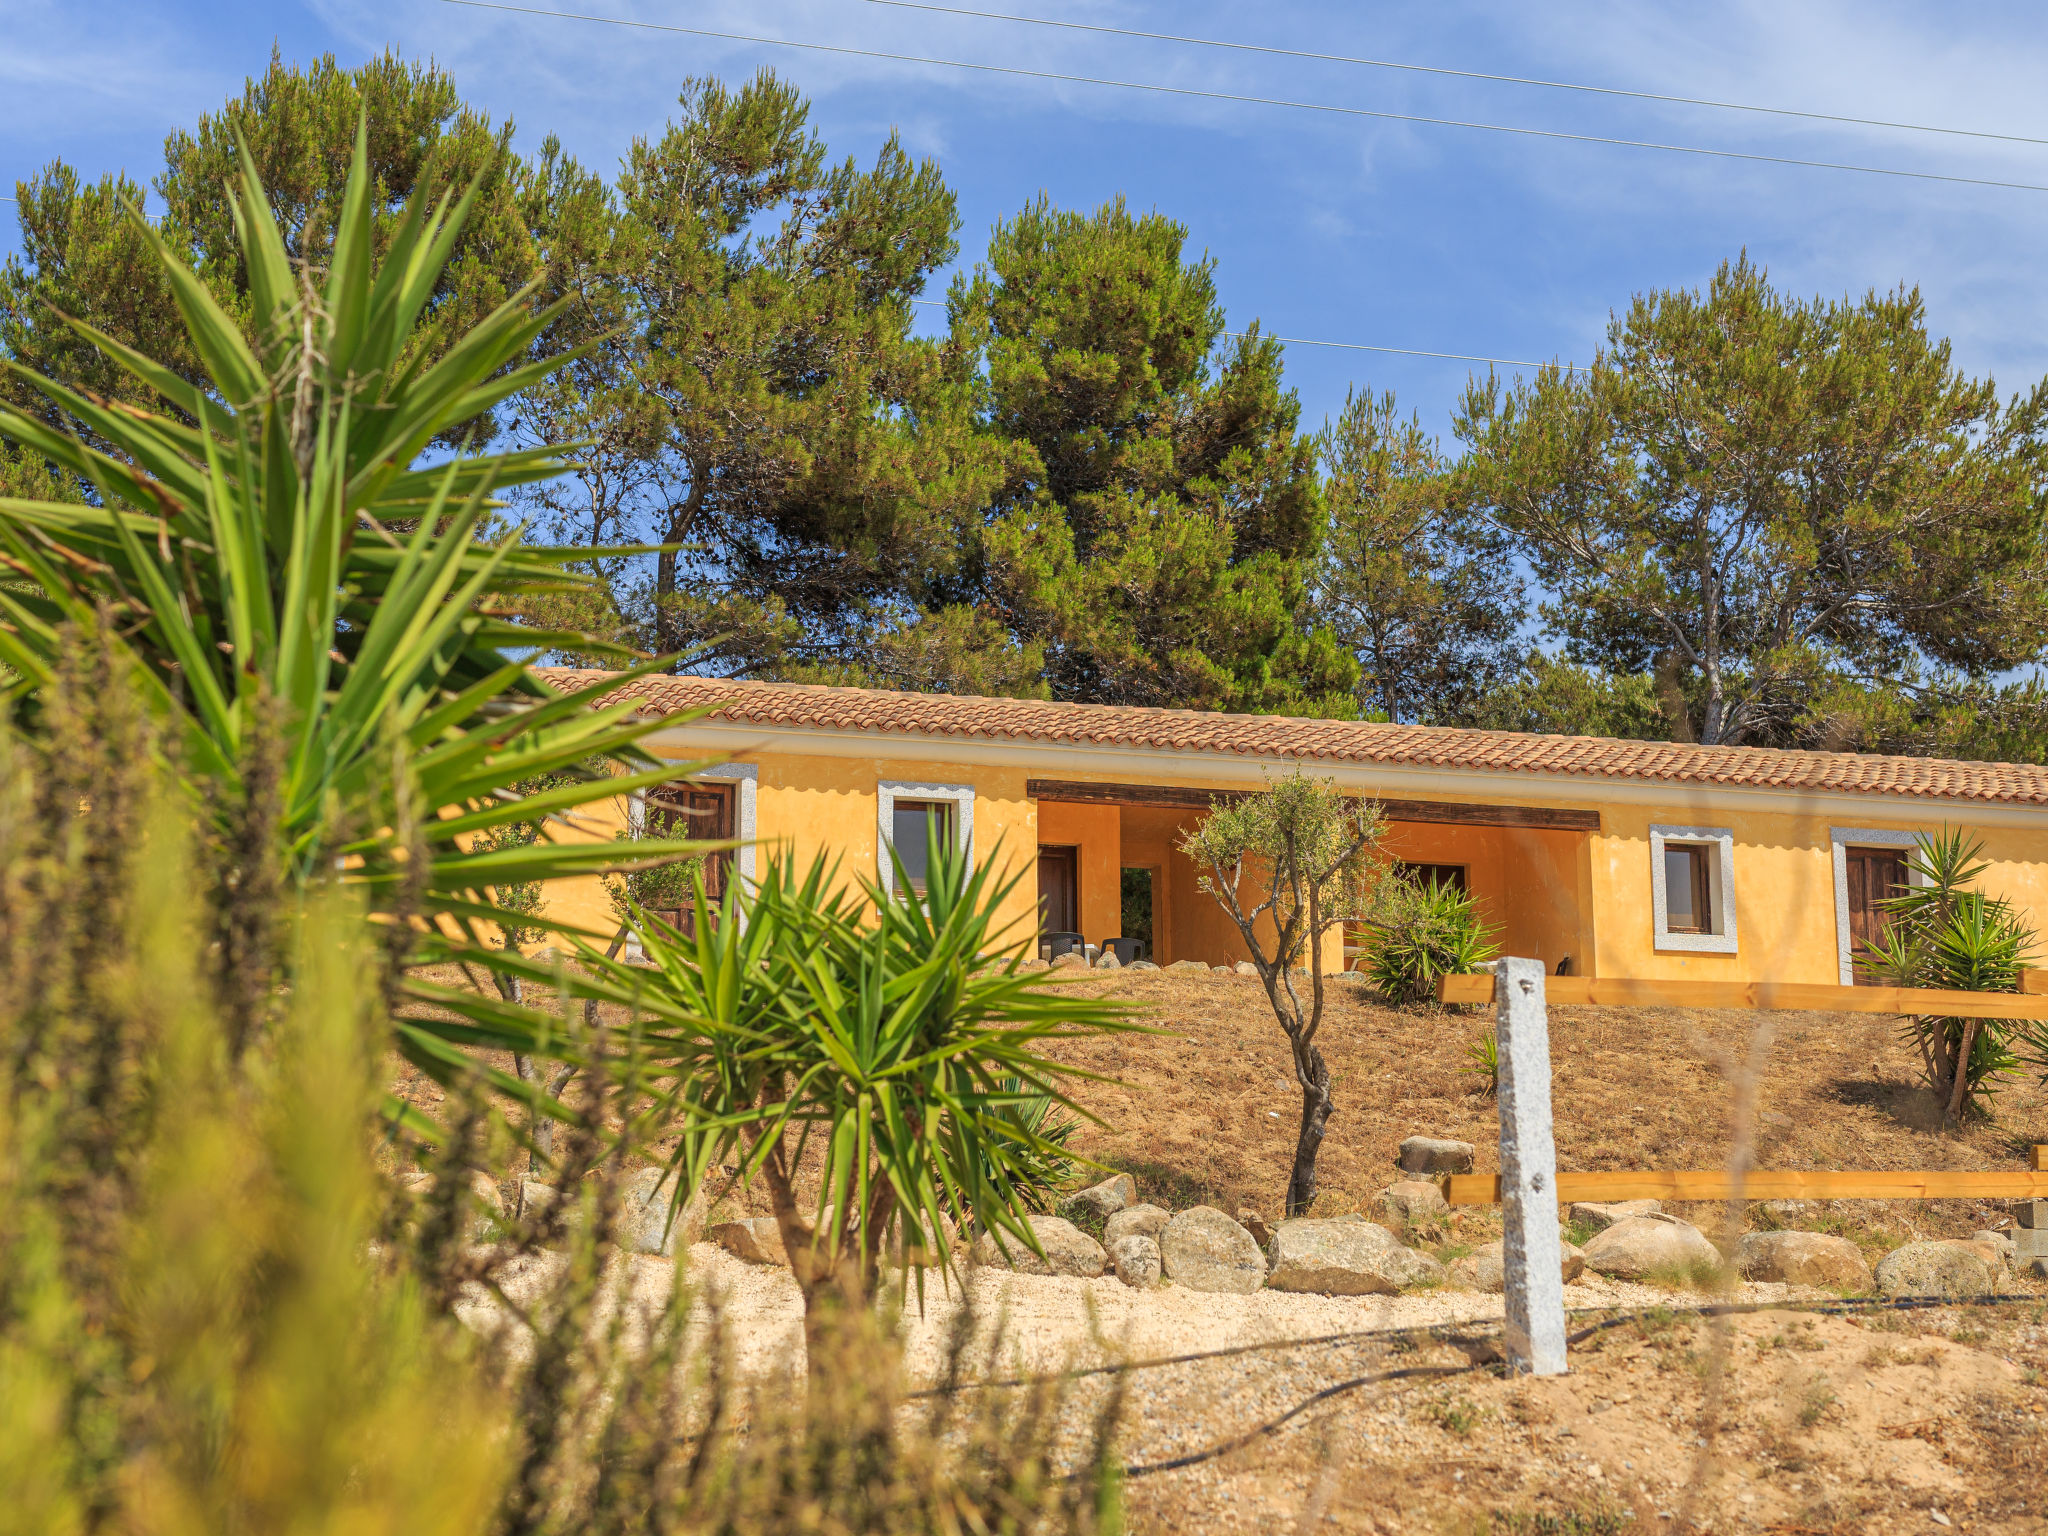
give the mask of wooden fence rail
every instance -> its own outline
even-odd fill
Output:
[[[1653,1007],[1700,1009],[1768,1009],[1988,1018],[2018,1020],[2048,1020],[2048,995],[1783,982],[1729,982],[1569,976],[1550,976],[1544,980],[1545,1001],[1552,1006]],[[1437,996],[1442,1003],[1486,1005],[1493,1001],[1495,977],[1478,973],[1439,977]]]
[[[1753,1170],[1741,1183],[1745,1199],[2048,1199],[2048,1168],[2041,1168],[2043,1149],[2035,1149],[2036,1171],[1851,1171]],[[1555,1175],[1557,1202],[1562,1206],[1575,1201],[1605,1202],[1648,1198],[1679,1201],[1720,1201],[1733,1197],[1733,1180],[1726,1170],[1700,1171],[1560,1172]],[[1498,1174],[1447,1175],[1444,1195],[1451,1206],[1469,1206],[1499,1203],[1502,1183]]]

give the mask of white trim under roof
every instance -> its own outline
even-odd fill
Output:
[[[1033,776],[1072,778],[1083,771],[1111,782],[1207,781],[1222,787],[1255,788],[1272,776],[1302,768],[1350,790],[1393,798],[1549,803],[1594,809],[1623,804],[1698,812],[1698,820],[1716,819],[1738,798],[1745,810],[1852,820],[1891,815],[1900,820],[1945,817],[1978,826],[2041,826],[2045,811],[2039,806],[1936,796],[1786,790],[1770,786],[1695,783],[1589,774],[1355,763],[1161,749],[795,726],[701,719],[651,734],[646,743],[684,755],[755,756],[765,752],[1012,768]]]

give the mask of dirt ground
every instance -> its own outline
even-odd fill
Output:
[[[1732,1110],[1731,1074],[1760,1024],[1772,1031],[1759,1101],[1755,1166],[1788,1169],[2025,1168],[2029,1145],[2048,1142],[2048,1088],[2020,1080],[1998,1095],[1994,1117],[1944,1134],[1932,1096],[1915,1085],[1916,1057],[1891,1016],[1575,1008],[1550,1010],[1556,1143],[1562,1171],[1726,1167]],[[1100,1162],[1133,1172],[1149,1197],[1174,1207],[1201,1202],[1274,1214],[1284,1193],[1300,1102],[1285,1041],[1255,978],[1209,973],[1084,973],[1067,984],[1132,1002],[1169,1035],[1080,1041],[1061,1048],[1061,1059],[1119,1081],[1081,1086],[1076,1097],[1106,1124],[1079,1131],[1074,1145]],[[1333,982],[1320,1042],[1332,1071],[1337,1110],[1319,1159],[1319,1215],[1362,1210],[1392,1176],[1399,1142],[1416,1133],[1474,1142],[1481,1172],[1497,1168],[1497,1111],[1465,1069],[1464,1050],[1492,1021],[1475,1013],[1383,1007],[1360,986]],[[1915,1235],[1965,1235],[2005,1219],[1996,1202],[1836,1203],[1838,1220],[1901,1241]]]
[[[1808,1533],[1980,1531],[2048,1536],[2048,1283],[2013,1279],[2014,1303],[1838,1316],[1770,1309],[1714,1325],[1691,1311],[1712,1298],[1595,1281],[1568,1289],[1576,1328],[1619,1314],[1644,1317],[1576,1343],[1567,1377],[1518,1381],[1474,1360],[1500,1311],[1500,1298],[1450,1290],[1394,1298],[1220,1297],[987,1273],[971,1281],[982,1316],[1003,1321],[1007,1369],[1038,1370],[1257,1346],[1216,1359],[1141,1368],[1123,1378],[1133,1531],[1358,1531],[1384,1536],[1497,1533],[1648,1533],[1679,1529]],[[1990,1118],[1944,1134],[1893,1018],[1557,1008],[1551,1012],[1558,1155],[1562,1169],[1715,1168],[1728,1158],[1732,1073],[1760,1023],[1770,1028],[1755,1164],[1781,1168],[2022,1168],[2029,1144],[2048,1141],[2048,1092],[2029,1082],[2008,1087]],[[1176,1209],[1200,1202],[1277,1214],[1298,1108],[1284,1041],[1253,978],[1163,973],[1078,976],[1065,984],[1133,1001],[1167,1034],[1068,1044],[1061,1058],[1116,1080],[1082,1085],[1077,1097],[1106,1123],[1078,1133],[1078,1149],[1137,1178],[1142,1197]],[[1392,1176],[1398,1141],[1416,1133],[1472,1140],[1482,1171],[1494,1166],[1495,1108],[1460,1068],[1486,1021],[1470,1014],[1387,1008],[1347,982],[1334,985],[1323,1043],[1335,1077],[1338,1113],[1321,1156],[1320,1215],[1360,1210]],[[1872,1261],[1902,1241],[2011,1225],[1994,1202],[1826,1202],[1784,1221],[1855,1238]],[[800,1338],[795,1288],[784,1271],[753,1268],[699,1244],[688,1275],[726,1290],[762,1369]],[[1418,1370],[1431,1373],[1340,1390],[1228,1454],[1169,1472],[1143,1469],[1231,1441],[1358,1377]],[[1445,1257],[1499,1234],[1495,1211],[1461,1209],[1429,1242]],[[951,1302],[938,1291],[925,1317],[908,1326],[908,1369],[926,1370]],[[1825,1303],[1823,1294],[1747,1285],[1738,1300]],[[1077,1424],[1110,1380],[1094,1376],[1074,1389]],[[671,1266],[640,1260],[639,1286],[665,1287]],[[407,1074],[402,1089],[432,1107],[437,1091]],[[1714,1233],[1720,1207],[1681,1211]],[[1364,1329],[1375,1338],[1311,1342]],[[1747,1224],[1776,1224],[1753,1206]]]

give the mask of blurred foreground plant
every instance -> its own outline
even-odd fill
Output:
[[[221,907],[216,952],[236,1050],[256,1035],[274,998],[254,982],[299,948],[278,917],[337,870],[366,896],[382,925],[386,973],[457,958],[497,971],[494,934],[561,929],[537,903],[501,904],[499,893],[687,855],[690,842],[649,842],[624,851],[599,838],[554,835],[591,807],[682,773],[638,745],[659,722],[605,697],[634,670],[560,697],[513,656],[587,640],[516,623],[523,595],[576,587],[563,551],[524,549],[515,535],[489,538],[495,490],[561,472],[563,449],[432,457],[438,438],[564,363],[529,354],[555,312],[521,291],[460,336],[436,336],[427,308],[478,190],[434,196],[428,176],[380,251],[363,123],[324,269],[292,261],[248,154],[231,201],[249,282],[247,332],[135,213],[176,300],[205,385],[81,323],[73,329],[140,384],[153,409],[109,402],[7,364],[83,431],[67,437],[37,418],[0,407],[0,434],[96,493],[96,502],[0,500],[0,691],[38,731],[82,639],[112,647],[168,732],[167,751],[209,810],[213,836],[233,854],[230,882],[263,898]],[[561,1041],[528,1011],[477,1004],[444,989],[397,1033],[398,1046],[445,1084],[475,1066],[478,1046],[534,1055]],[[538,824],[551,835],[507,838],[507,829]],[[563,971],[555,988],[575,992],[581,976]]]
[[[1061,1387],[905,1401],[900,1345],[885,1313],[849,1307],[815,1335],[811,1389],[792,1391],[786,1373],[743,1381],[727,1353],[733,1334],[685,1291],[671,1262],[626,1251],[622,1188],[650,1105],[628,1039],[575,1042],[599,1069],[582,1074],[560,1162],[563,1198],[505,1221],[473,1208],[471,1188],[505,1146],[499,1102],[475,1073],[452,1080],[448,1133],[429,1144],[377,1120],[388,1028],[357,891],[316,889],[288,927],[300,948],[258,980],[280,998],[273,1027],[240,1044],[215,994],[196,892],[218,874],[204,827],[155,762],[154,720],[114,678],[108,688],[55,693],[32,740],[0,724],[0,1267],[0,1533],[404,1532],[408,1536],[511,1536],[515,1533],[1095,1533],[1116,1529],[1115,1391],[1079,1420]],[[941,1385],[961,1385],[978,1359],[963,1314]]]

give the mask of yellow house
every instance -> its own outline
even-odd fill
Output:
[[[887,846],[916,849],[932,817],[980,858],[998,858],[1022,875],[1012,899],[1019,944],[1046,932],[1077,932],[1090,944],[1137,936],[1159,963],[1243,959],[1243,944],[1176,841],[1222,793],[1255,790],[1298,768],[1381,803],[1393,856],[1465,886],[1500,932],[1503,950],[1579,976],[1850,982],[1853,940],[1874,930],[1878,900],[1903,881],[1903,857],[1916,832],[1959,826],[1980,837],[1990,866],[1981,883],[2048,928],[2048,770],[2035,766],[1691,745],[675,677],[636,680],[628,691],[664,716],[711,708],[652,735],[654,750],[679,760],[716,760],[684,790],[695,829],[743,839],[732,868],[745,879],[768,850],[835,854],[849,871],[889,880]],[[606,924],[601,892],[591,885],[556,893],[563,915]],[[551,672],[558,685],[592,682],[601,673]]]

